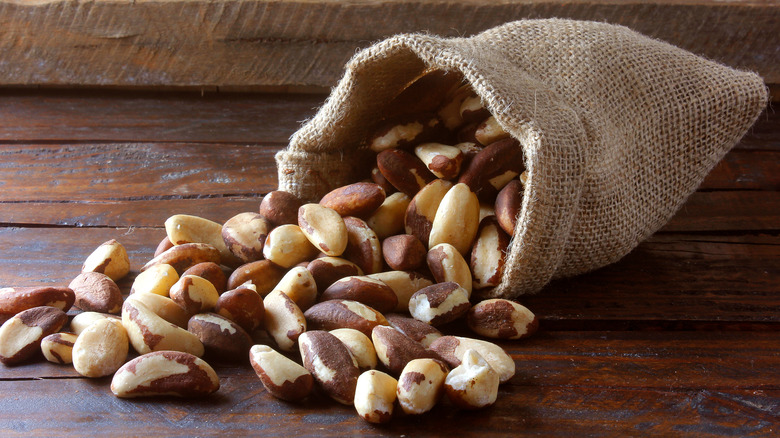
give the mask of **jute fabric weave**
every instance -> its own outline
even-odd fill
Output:
[[[766,105],[767,91],[762,79],[751,72],[738,71],[622,27],[602,23],[551,19],[511,22],[468,38],[443,38],[422,34],[405,34],[386,39],[356,54],[347,64],[345,74],[317,114],[292,136],[288,147],[276,155],[280,188],[314,202],[333,188],[356,181],[373,165],[363,142],[383,113],[383,107],[414,78],[430,68],[461,72],[505,130],[520,141],[529,178],[501,284],[482,296],[511,298],[538,291],[552,279],[584,273],[619,260],[668,221],[709,172],[749,129]]]

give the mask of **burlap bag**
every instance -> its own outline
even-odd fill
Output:
[[[414,78],[429,68],[460,71],[504,128],[520,142],[529,175],[521,211],[500,286],[482,295],[509,298],[538,291],[552,279],[583,273],[617,261],[662,226],[672,217],[713,167],[747,131],[766,105],[767,92],[761,77],[720,65],[668,44],[642,36],[626,28],[600,23],[552,19],[511,22],[469,38],[444,39],[428,35],[414,34],[394,36],[356,54],[346,66],[346,73],[320,110],[293,135],[288,148],[276,154],[280,188],[314,201],[331,189],[363,178],[366,170],[364,140],[383,113],[383,106]]]

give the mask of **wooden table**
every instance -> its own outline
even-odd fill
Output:
[[[516,359],[517,375],[502,387],[495,406],[476,412],[457,411],[446,401],[422,417],[399,415],[386,427],[375,427],[358,418],[352,407],[338,405],[317,394],[299,406],[270,398],[249,366],[215,364],[223,385],[216,394],[201,400],[125,400],[114,397],[108,387],[111,378],[83,379],[70,368],[38,361],[15,367],[0,367],[0,436],[123,435],[189,436],[224,435],[514,435],[659,435],[776,436],[780,429],[780,114],[770,108],[734,150],[729,153],[668,225],[617,264],[580,277],[553,282],[539,295],[520,299],[542,319],[539,333],[526,341],[500,343]],[[262,195],[275,188],[276,172],[273,155],[326,97],[321,94],[228,94],[224,93],[55,90],[24,89],[0,92],[0,286],[65,285],[79,273],[82,261],[99,244],[114,237],[128,248],[133,272],[119,284],[127,294],[133,278],[164,235],[163,221],[173,213],[188,213],[222,221],[241,211],[256,211]]]

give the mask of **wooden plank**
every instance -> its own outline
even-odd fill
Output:
[[[729,236],[658,234],[638,246],[632,253],[613,265],[576,277],[554,281],[537,295],[521,297],[520,301],[545,320],[581,320],[582,324],[571,326],[587,329],[589,320],[635,321],[696,321],[704,323],[759,322],[780,322],[780,297],[777,293],[777,279],[780,274],[780,236],[766,234]]]
[[[341,76],[345,62],[359,49],[374,41],[401,32],[426,32],[447,36],[467,36],[508,21],[524,18],[562,17],[620,24],[729,65],[759,72],[768,83],[780,82],[780,69],[777,64],[776,29],[780,11],[773,2],[747,0],[724,2],[693,0],[659,0],[627,3],[615,0],[492,2],[481,0],[450,0],[442,3],[417,0],[372,0],[348,2],[305,1],[221,0],[174,1],[164,0],[97,2],[82,3],[65,0],[49,0],[31,3],[18,0],[1,0],[0,13],[0,47],[5,55],[0,61],[0,84],[236,86],[281,84],[331,86]]]
[[[516,361],[517,373],[508,384],[512,386],[567,386],[660,389],[754,390],[777,389],[780,376],[780,355],[777,350],[780,332],[715,332],[675,331],[661,332],[639,331],[542,331],[530,338],[518,341],[495,341]],[[0,366],[0,380],[49,379],[81,378],[71,366],[55,365],[41,359],[13,367]],[[221,378],[257,379],[247,361],[241,364],[220,364],[207,357]],[[465,336],[475,336],[467,332]]]
[[[720,390],[694,389],[684,390],[565,386],[526,386],[504,385],[499,391],[497,404],[481,411],[461,411],[444,401],[422,416],[404,415],[400,410],[389,424],[381,427],[371,426],[357,416],[353,407],[341,405],[318,395],[301,404],[283,403],[268,397],[256,378],[223,378],[220,391],[202,400],[159,399],[155,400],[125,400],[114,397],[108,390],[108,379],[93,380],[77,379],[0,382],[0,388],[7,396],[0,399],[0,433],[6,437],[83,435],[86,430],[95,435],[214,436],[245,436],[251,434],[270,436],[343,436],[347,433],[371,436],[422,436],[463,435],[515,436],[519,433],[547,436],[614,435],[643,435],[770,436],[777,431],[780,408],[780,390]],[[67,403],[52,394],[67,395]]]
[[[187,214],[198,215],[222,222],[240,212],[257,210],[262,197],[258,196],[217,196],[204,198],[138,199],[107,201],[51,202],[38,201],[18,202],[0,202],[0,224],[16,226],[45,225],[88,227],[160,227],[171,214]],[[660,232],[770,231],[780,229],[780,192],[770,191],[706,191],[693,193],[680,210]]]
[[[777,279],[780,275],[780,236],[764,235],[717,236],[676,234],[670,235],[659,234],[651,238],[618,263],[579,277],[555,281],[536,296],[521,297],[521,301],[544,321],[572,323],[567,328],[577,327],[588,329],[591,321],[599,320],[662,325],[669,321],[698,321],[703,325],[714,323],[727,327],[733,323],[780,323],[780,298],[777,294]],[[133,271],[119,286],[127,293],[138,269],[152,257],[156,245],[165,235],[161,228],[128,228],[0,228],[0,287],[45,284],[66,285],[79,273],[82,262],[100,243],[115,238],[127,247]]]
[[[326,98],[325,94],[260,94],[232,93],[169,92],[105,90],[0,89],[0,142],[22,143],[91,141],[150,142],[220,142],[285,144],[304,119],[310,118]],[[735,149],[780,151],[780,112],[768,108]]]
[[[277,144],[260,145],[169,143],[90,143],[86,144],[68,144],[8,145],[0,149],[0,202],[66,202],[164,199],[185,197],[242,196],[255,196],[276,189],[277,173],[273,155],[285,146]],[[746,151],[738,150],[728,154],[700,185],[701,190],[755,190],[780,191],[780,151]]]
[[[286,144],[291,134],[298,129],[301,121],[312,116],[325,97],[321,94],[254,94],[175,92],[96,90],[0,90],[0,142],[80,141],[159,142],[196,142],[271,143]]]
[[[0,149],[0,201],[26,202],[35,200],[60,201],[139,199],[154,197],[200,197],[212,195],[252,195],[276,189],[276,166],[273,156],[282,146],[162,143],[136,143],[132,144],[113,143],[109,144],[33,145],[10,145]]]
[[[780,191],[714,191],[710,192],[696,192],[691,195],[678,213],[659,231],[664,232],[731,231],[763,231],[778,230],[780,226]]]

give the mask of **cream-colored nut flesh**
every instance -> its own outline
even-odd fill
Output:
[[[40,351],[40,345],[43,338],[60,330],[67,321],[68,317],[63,311],[57,308],[48,306],[39,306],[22,311],[3,323],[0,327],[0,362],[6,365],[12,365],[27,360]]]
[[[387,271],[369,275],[368,277],[380,280],[389,286],[396,295],[398,302],[394,311],[399,312],[407,312],[409,300],[414,293],[423,288],[432,285],[432,281],[417,272],[411,271]]]
[[[409,203],[404,218],[404,227],[406,234],[410,234],[415,236],[423,243],[428,245],[432,226],[438,209],[444,197],[453,186],[452,182],[440,179],[437,179],[428,184],[419,191]]]
[[[335,299],[321,302],[316,304],[306,311],[305,316],[309,329],[330,330],[341,328],[352,328],[360,331],[367,336],[370,336],[373,328],[378,325],[387,325],[387,321],[381,313],[374,309],[360,302],[348,300]]]
[[[60,332],[49,335],[43,338],[41,342],[41,349],[44,356],[49,362],[60,364],[68,364],[72,363],[72,353],[74,344],[77,338],[77,334]]]
[[[362,373],[359,377],[357,382],[354,403],[357,413],[366,421],[377,424],[386,423],[391,419],[396,398],[397,380],[393,377],[383,372],[375,370],[369,370]]]
[[[456,283],[452,282],[444,282],[435,284],[420,290],[411,297],[409,304],[409,312],[416,319],[425,322],[434,326],[439,326],[455,320],[466,314],[470,306],[468,292]]]
[[[457,367],[461,363],[466,351],[472,349],[481,355],[499,375],[499,382],[504,383],[511,379],[515,373],[515,363],[511,356],[504,351],[501,347],[495,344],[484,340],[455,336],[442,336],[431,344],[429,348],[437,353],[452,367]]]
[[[262,259],[262,249],[268,233],[272,228],[270,221],[260,214],[252,212],[244,212],[236,215],[226,221],[222,228],[222,238],[229,251],[245,263]]]
[[[293,401],[301,400],[307,397],[313,388],[313,378],[310,372],[299,364],[266,345],[253,345],[249,353],[250,363],[266,389],[273,396],[284,400]]]
[[[208,363],[188,353],[172,351],[159,351],[142,355],[125,364],[115,373],[111,383],[111,390],[117,397],[128,398],[150,396],[175,396],[187,398],[201,397],[212,393],[218,390],[220,386],[219,379],[215,371]]]
[[[500,283],[504,269],[506,253],[509,244],[510,238],[500,227],[496,218],[491,216],[483,221],[480,225],[477,238],[472,249],[470,264],[471,271],[473,274],[473,287],[476,289],[482,289],[496,286]]]
[[[478,409],[494,404],[497,398],[499,385],[499,376],[482,356],[473,349],[468,349],[464,354],[460,365],[452,369],[445,380],[445,389],[449,398],[456,406],[466,409]]]
[[[448,243],[442,243],[432,247],[427,254],[427,264],[436,282],[440,283],[445,282],[455,282],[466,290],[470,297],[473,286],[473,280],[471,271],[468,263],[460,252],[452,245]]]
[[[86,377],[96,378],[112,374],[116,371],[125,363],[129,349],[129,341],[127,333],[121,322],[110,319],[101,319],[94,322],[79,335],[74,344],[72,352],[72,358],[74,369],[80,374]]]
[[[203,243],[187,243],[174,246],[161,253],[148,262],[141,268],[141,273],[158,264],[162,263],[171,265],[179,274],[184,273],[190,267],[202,262],[208,262],[221,263],[221,258],[220,253],[216,248],[211,245]]]
[[[97,272],[102,273],[110,277],[113,281],[117,281],[129,273],[130,269],[129,257],[124,246],[116,240],[112,239],[98,246],[87,258],[83,264],[82,268],[82,272]]]
[[[538,319],[528,308],[518,303],[504,299],[489,299],[480,302],[470,309],[467,318],[467,325],[477,334],[486,337],[500,339],[518,339],[530,336],[538,330]]]
[[[317,285],[311,273],[307,268],[300,266],[296,266],[289,270],[279,282],[274,289],[280,291],[292,299],[303,312],[317,302]]]
[[[348,241],[347,230],[343,220],[337,211],[316,203],[304,204],[299,208],[298,217],[298,224],[303,233],[313,246],[324,253],[329,256],[340,256],[346,248]]]
[[[509,135],[497,121],[494,116],[491,116],[478,125],[474,135],[477,141],[478,141],[483,145],[488,145],[498,140],[509,137]]]
[[[479,223],[479,200],[466,184],[458,183],[451,188],[442,199],[433,221],[427,247],[431,248],[441,243],[448,243],[452,245],[462,254],[466,254],[470,249],[477,232]]]
[[[204,243],[212,246],[218,250],[222,264],[230,266],[238,266],[243,262],[230,252],[225,243],[222,237],[222,224],[201,217],[190,215],[178,214],[170,217],[165,221],[166,232],[170,241],[175,245],[179,245],[187,243]]]
[[[191,315],[182,307],[170,298],[155,294],[143,293],[129,295],[126,301],[132,301],[139,302],[146,306],[151,311],[165,320],[182,328],[186,328],[188,319]]]
[[[219,294],[213,284],[204,278],[193,275],[184,275],[170,288],[170,298],[192,315],[198,313],[207,312],[213,310],[219,298]]]
[[[170,350],[184,352],[201,357],[204,353],[204,347],[201,341],[195,335],[180,327],[165,320],[151,311],[144,305],[136,301],[129,300],[124,303],[122,311],[122,323],[126,330],[132,346],[139,354],[145,354],[154,351]]]
[[[405,366],[399,377],[397,387],[397,397],[402,410],[408,414],[420,414],[430,411],[436,404],[443,394],[444,390],[444,383],[449,370],[441,361],[426,358],[412,360]]]
[[[264,298],[263,303],[265,311],[264,323],[266,331],[271,335],[276,342],[279,348],[284,351],[294,351],[299,336],[307,330],[307,322],[302,311],[295,303],[292,299],[279,290],[275,290],[270,293]]]
[[[313,246],[307,237],[298,225],[289,224],[276,227],[270,231],[266,239],[263,250],[264,258],[283,268],[290,268],[301,262],[311,259],[317,253],[318,249]]]
[[[78,335],[90,325],[94,322],[100,319],[112,319],[117,321],[121,321],[121,317],[114,315],[96,312],[88,311],[86,312],[82,312],[74,316],[71,320],[70,325],[70,329],[74,334]]]
[[[420,159],[437,178],[448,180],[458,177],[463,159],[463,153],[456,147],[439,143],[424,143],[415,147],[414,151],[416,156]]]
[[[396,192],[386,197],[381,206],[365,221],[371,229],[373,229],[379,239],[382,240],[388,237],[400,233],[404,228],[404,217],[408,207],[411,198],[407,195],[401,192]]]
[[[358,366],[362,370],[375,369],[378,362],[376,352],[373,344],[370,338],[358,330],[349,328],[341,328],[329,331],[333,335],[341,341],[348,349],[356,361]]]
[[[153,266],[137,275],[131,288],[131,294],[140,293],[149,293],[164,296],[169,296],[169,289],[179,280],[179,276],[175,269],[170,265],[166,263],[162,263]]]

